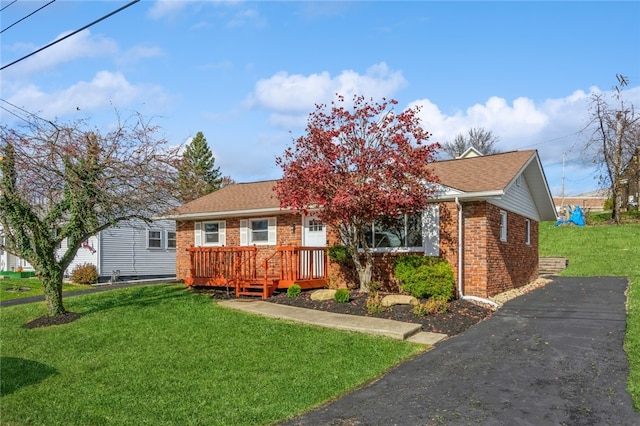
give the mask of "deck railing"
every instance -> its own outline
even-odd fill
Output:
[[[184,279],[188,286],[235,286],[237,296],[255,290],[256,286],[262,289],[263,298],[268,297],[278,288],[285,289],[297,282],[303,288],[320,288],[326,286],[327,271],[327,252],[325,247],[276,246],[273,252],[266,256],[258,265],[258,249],[255,245],[245,247],[191,247],[187,249],[190,255],[190,276]]]
[[[191,247],[187,249],[190,254],[190,284],[201,285],[227,285],[234,281],[244,280],[245,281],[256,280],[256,262],[257,248],[254,246],[246,247]]]
[[[276,246],[276,252],[264,260],[263,265],[265,273],[265,278],[268,276],[276,277],[281,281],[288,283],[299,281],[318,280],[327,278],[327,254],[326,247]]]

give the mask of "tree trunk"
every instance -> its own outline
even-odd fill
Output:
[[[371,281],[372,271],[372,266],[370,262],[364,264],[366,265],[361,265],[357,269],[359,278],[360,286],[360,291],[366,293],[370,292],[369,285]]]
[[[47,314],[52,317],[64,314],[66,311],[63,304],[62,297],[62,286],[63,274],[61,269],[53,267],[45,271],[41,271],[38,275],[42,283],[44,292],[45,300],[47,304]]]

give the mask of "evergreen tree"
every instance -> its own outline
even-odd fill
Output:
[[[178,168],[177,184],[178,196],[180,200],[184,203],[191,201],[217,190],[222,186],[223,180],[219,168],[215,167],[215,159],[202,132],[198,132],[192,140],[186,147]]]

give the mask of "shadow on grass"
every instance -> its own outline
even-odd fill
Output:
[[[139,309],[158,305],[169,300],[176,300],[192,297],[187,287],[174,284],[160,285],[157,284],[149,286],[133,287],[111,292],[106,292],[82,300],[82,307],[79,311],[83,316],[85,315],[117,308],[130,307]]]
[[[45,364],[27,359],[12,357],[0,357],[0,368],[2,375],[0,382],[0,397],[10,394],[23,387],[37,384],[41,382],[51,375],[58,374],[57,370]]]

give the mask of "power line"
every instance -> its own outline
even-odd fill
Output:
[[[5,10],[7,8],[13,4],[17,2],[17,0],[15,0],[13,1],[7,5],[1,8],[0,11],[0,12]]]
[[[62,41],[92,26],[114,15],[136,3],[141,0],[134,0],[122,7],[104,16],[65,36],[60,39],[56,40],[41,48],[21,58],[1,67],[0,71],[34,55]]]
[[[50,2],[42,6],[28,15],[27,15],[5,28],[0,31],[0,34],[4,32],[12,27],[17,24],[33,15],[51,4],[57,0],[51,0]]]

